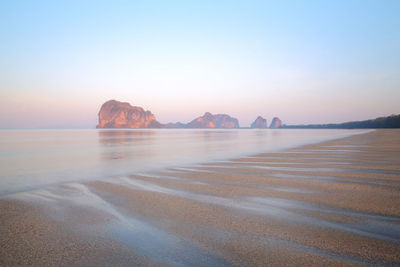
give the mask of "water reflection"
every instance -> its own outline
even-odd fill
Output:
[[[138,130],[134,131],[130,130],[101,130],[97,132],[99,136],[99,141],[100,143],[105,145],[124,144],[136,141],[149,140],[149,138],[155,134],[154,131],[148,130],[149,131],[143,130]]]
[[[155,133],[151,130],[145,131],[147,130],[100,130],[98,133],[99,137],[98,139],[101,146],[101,154],[100,158],[104,161],[129,160],[133,161],[136,159],[147,157],[151,157],[152,153],[151,147],[154,143],[154,137]]]
[[[98,139],[101,146],[101,161],[125,161],[134,166],[138,162],[153,165],[171,163],[179,159],[179,162],[189,162],[200,157],[204,158],[205,154],[209,155],[211,160],[215,153],[221,154],[228,153],[236,147],[234,145],[240,138],[238,131],[216,130],[147,130],[128,129],[126,130],[100,130],[98,133]]]

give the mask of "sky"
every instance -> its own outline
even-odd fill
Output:
[[[46,1],[0,0],[0,128],[93,128],[97,123],[97,113],[104,102],[111,99],[127,102],[151,111],[161,123],[181,121],[186,123],[206,112],[228,114],[239,119],[241,127],[249,126],[259,114],[270,122],[276,115],[286,124],[330,123],[368,119],[400,113],[400,0],[359,0],[327,1],[323,0],[279,1],[230,0],[174,1],[99,1]]]

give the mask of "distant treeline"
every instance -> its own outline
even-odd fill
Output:
[[[324,124],[302,125],[284,125],[280,128],[287,128],[320,129],[343,129],[366,128],[400,128],[400,115],[391,115],[391,116],[362,121],[347,122],[338,124]]]

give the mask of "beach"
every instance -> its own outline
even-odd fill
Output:
[[[74,266],[100,265],[139,266],[336,266],[400,265],[400,131],[388,129],[371,131],[342,138],[278,151],[194,164],[187,164],[146,172],[134,173],[105,179],[57,184],[5,195],[0,198],[1,219],[0,232],[0,266],[49,265]]]

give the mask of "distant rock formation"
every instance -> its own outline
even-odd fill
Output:
[[[159,123],[150,111],[146,111],[140,107],[133,106],[126,102],[121,102],[114,100],[109,100],[102,105],[98,114],[99,122],[96,128],[239,128],[239,124],[237,119],[225,114],[218,114],[214,115],[208,112],[206,112],[203,117],[199,117],[187,124],[181,123],[180,122],[163,124]]]
[[[267,120],[260,116],[259,115],[253,123],[252,123],[250,127],[253,128],[268,128],[267,124]]]
[[[207,112],[202,116],[197,118],[187,124],[187,128],[239,128],[239,124],[237,119],[225,114],[218,114],[214,115],[208,112]]]
[[[270,128],[278,128],[282,127],[282,122],[278,117],[274,117],[270,125]]]
[[[214,115],[208,112],[201,116],[186,124],[180,122],[163,124],[159,123],[150,111],[146,111],[142,108],[133,106],[126,102],[121,102],[114,100],[109,100],[102,105],[98,114],[99,118],[99,122],[96,128],[239,128],[239,124],[237,119],[225,114],[218,114]],[[274,117],[269,128],[287,128],[330,129],[377,128],[400,128],[400,114],[368,120],[348,122],[336,124],[295,125],[283,125],[281,120],[277,117]],[[251,128],[267,128],[267,121],[259,115],[256,120],[251,124]]]
[[[149,111],[145,111],[143,108],[139,107],[131,106],[129,103],[116,101],[117,100],[111,100],[104,103],[101,108],[98,114],[99,118],[99,123],[95,128],[163,128],[164,126],[156,120],[155,116]]]

